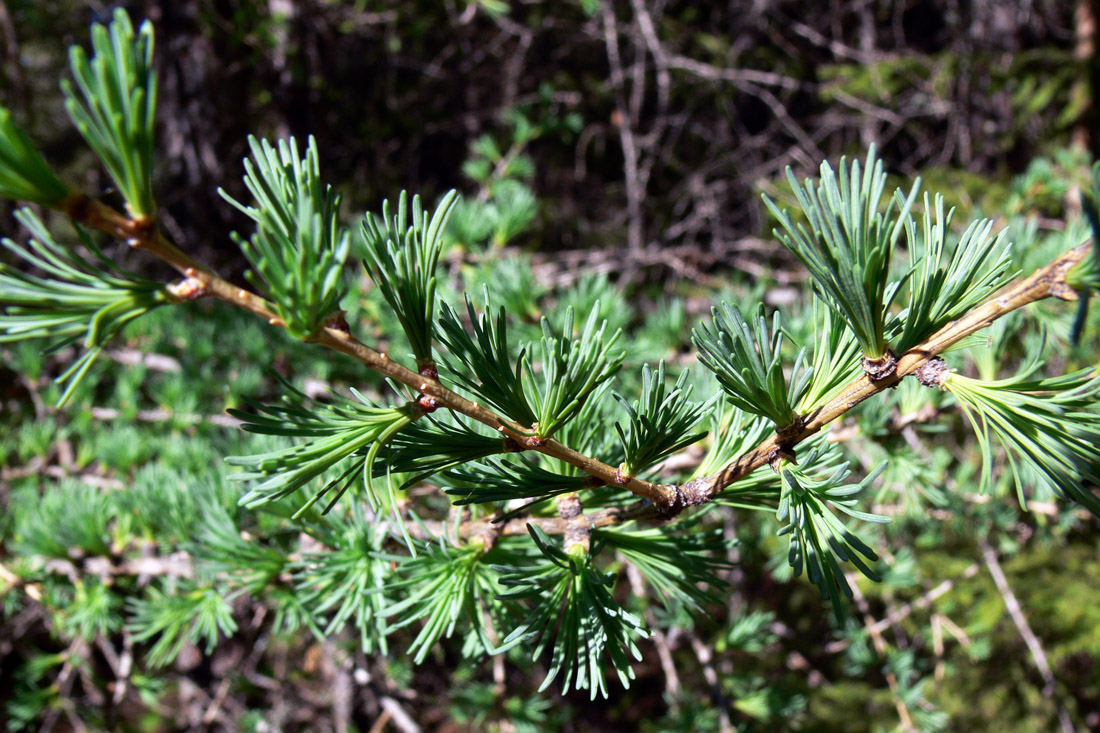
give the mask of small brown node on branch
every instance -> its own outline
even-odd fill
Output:
[[[418,372],[420,375],[432,379],[438,379],[438,369],[436,363],[431,358],[417,361]]]
[[[696,479],[681,485],[673,484],[667,487],[672,490],[672,496],[668,503],[660,502],[652,502],[663,519],[670,519],[684,511],[688,507],[707,502],[705,491],[701,491]]]
[[[631,477],[624,471],[625,464],[620,464],[620,466],[616,468],[614,472],[613,481],[616,485],[625,486],[629,481]]]
[[[862,368],[872,382],[880,381],[891,376],[896,372],[897,366],[897,356],[890,350],[888,349],[882,356],[875,359],[864,358],[862,361]]]
[[[658,502],[654,503],[662,517],[670,519],[680,514],[685,508],[706,503],[713,498],[710,489],[710,482],[705,476],[687,482],[681,485],[671,485],[664,487],[671,490],[671,498],[667,505]]]
[[[794,448],[776,447],[769,453],[768,462],[774,471],[778,473],[783,462],[797,464],[796,454]]]
[[[325,319],[323,324],[325,328],[336,330],[346,334],[350,334],[350,327],[345,317],[346,312],[343,310],[339,310],[328,315]]]
[[[696,506],[708,502],[711,498],[710,492],[706,481],[697,480],[693,480],[677,487],[682,496],[686,506]]]
[[[527,448],[536,449],[545,446],[547,442],[546,439],[537,435],[533,435],[523,439],[523,443]]]
[[[417,398],[417,403],[425,415],[436,410],[439,406],[438,400],[426,394],[422,394]]]
[[[581,515],[583,507],[579,498],[574,492],[560,496],[557,500],[559,515],[564,519],[571,519]]]
[[[681,513],[686,506],[683,493],[680,486],[673,485],[671,487],[673,491],[672,496],[668,502],[653,502],[662,518],[671,519]]]
[[[802,432],[804,425],[804,418],[800,415],[795,415],[790,424],[776,428],[777,441],[782,445],[786,445],[795,442]]]
[[[139,248],[153,242],[156,238],[156,225],[154,220],[145,218],[131,219],[127,224],[126,228],[127,234],[127,244],[132,247]],[[194,268],[187,268],[184,272],[185,275],[192,276]]]
[[[180,281],[167,285],[166,288],[170,295],[181,301],[189,301],[194,300],[206,294],[206,287],[203,282],[192,276],[188,276]]]
[[[145,217],[139,217],[131,220],[130,224],[131,236],[143,243],[152,241],[156,235],[156,224],[154,219]]]
[[[917,379],[923,386],[931,388],[942,387],[949,373],[946,363],[941,357],[934,357],[918,368],[914,373]]]

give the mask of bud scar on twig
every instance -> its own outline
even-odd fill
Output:
[[[182,279],[173,283],[167,284],[166,289],[172,297],[180,301],[191,301],[199,298],[207,294],[207,288],[204,282],[193,276],[189,275]]]

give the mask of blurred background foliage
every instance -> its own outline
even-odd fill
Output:
[[[89,3],[64,0],[0,1],[0,96],[67,180],[110,197],[109,185],[64,119],[57,81],[68,44],[85,42],[88,25],[120,5],[156,24],[161,95],[156,189],[166,229],[196,255],[240,276],[246,266],[227,233],[246,224],[216,193],[245,197],[239,174],[249,135],[318,137],[324,175],[342,191],[349,218],[406,188],[432,201],[452,187],[464,194],[448,231],[446,298],[491,282],[522,338],[536,335],[539,316],[600,305],[604,316],[629,334],[621,394],[636,394],[640,364],[666,358],[677,373],[690,360],[690,329],[713,302],[804,304],[786,327],[804,340],[810,323],[802,273],[772,238],[760,191],[789,206],[784,166],[808,176],[820,161],[876,145],[889,170],[944,194],[963,224],[978,213],[1011,227],[1015,268],[1033,268],[1087,236],[1074,202],[1097,145],[1095,19],[1090,2],[971,1],[693,2],[485,0],[300,0]],[[218,552],[254,551],[262,568],[263,543],[299,547],[280,518],[239,509],[220,457],[258,451],[266,439],[241,433],[222,410],[265,396],[271,369],[310,394],[335,386],[381,387],[351,363],[278,338],[245,316],[200,301],[186,319],[157,311],[130,328],[78,389],[71,410],[54,411],[59,357],[45,357],[26,344],[3,349],[0,370],[0,503],[0,716],[11,729],[240,730],[503,730],[1084,730],[1100,728],[1100,571],[1096,520],[1037,501],[1023,514],[1009,495],[976,496],[978,460],[960,449],[967,426],[945,397],[930,416],[914,414],[904,388],[862,408],[834,432],[870,471],[888,441],[897,459],[879,480],[873,510],[896,518],[873,538],[876,551],[899,548],[881,585],[861,582],[846,624],[834,625],[812,586],[791,578],[772,523],[741,515],[724,519],[733,566],[727,602],[709,608],[713,623],[643,605],[632,609],[656,632],[632,688],[598,704],[553,690],[540,694],[523,650],[491,669],[462,663],[461,638],[439,645],[419,668],[402,655],[416,629],[397,632],[388,655],[362,649],[353,622],[321,642],[278,585],[256,597],[217,585]],[[367,340],[408,352],[377,291],[357,279],[344,306]],[[992,348],[1025,355],[1042,325],[1064,340],[1068,314],[1046,304],[993,329]],[[153,645],[173,619],[167,597],[203,605],[207,629],[176,629],[174,650]],[[1064,369],[1095,363],[1095,348],[1064,344]],[[992,363],[981,342],[967,368],[986,377]],[[133,572],[74,572],[102,559]],[[0,230],[18,231],[10,209],[1,210]],[[935,450],[897,448],[931,435]],[[1008,609],[1016,603],[1027,617],[1027,633]],[[696,375],[699,399],[715,390]]]
[[[661,274],[685,265],[758,261],[756,238],[768,230],[756,192],[789,166],[806,175],[822,160],[878,144],[879,153],[896,174],[933,178],[965,203],[999,205],[1009,179],[1073,141],[1089,148],[1096,60],[1082,54],[1088,31],[1074,2],[747,2],[617,2],[282,0],[89,3],[64,0],[7,0],[1,13],[0,90],[56,166],[70,160],[69,171],[94,191],[105,187],[64,118],[56,81],[68,44],[84,42],[88,25],[119,5],[156,25],[161,92],[157,194],[177,233],[231,259],[236,256],[224,233],[242,223],[216,196],[217,185],[241,200],[240,161],[247,153],[247,136],[320,138],[323,170],[345,193],[346,211],[361,211],[405,188],[432,200],[451,188],[477,193],[479,201],[517,194],[509,179],[524,182],[537,199],[536,224],[523,241],[543,251],[628,248]],[[507,241],[507,225],[492,240]]]

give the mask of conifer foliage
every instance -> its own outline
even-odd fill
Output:
[[[91,634],[120,615],[154,666],[169,663],[189,639],[209,648],[236,627],[227,598],[240,593],[270,596],[280,625],[330,636],[350,623],[365,649],[384,650],[410,628],[409,655],[419,664],[443,640],[460,634],[472,659],[511,652],[547,665],[545,683],[607,697],[612,679],[628,687],[651,629],[630,595],[648,588],[668,614],[699,613],[722,601],[729,543],[714,512],[770,511],[795,575],[806,574],[844,622],[851,568],[876,581],[888,570],[861,532],[887,519],[871,512],[868,498],[890,459],[854,482],[840,443],[820,440],[836,420],[866,401],[890,399],[890,388],[920,380],[915,401],[937,405],[954,401],[970,421],[980,443],[982,484],[996,491],[1006,468],[1022,502],[1032,490],[1100,512],[1100,380],[1095,369],[1045,376],[1047,351],[1038,352],[1016,376],[990,381],[945,368],[938,357],[1002,316],[1045,297],[1074,301],[1097,289],[1095,257],[1084,244],[1017,278],[1008,235],[982,220],[955,237],[939,197],[915,215],[919,184],[887,196],[885,167],[872,150],[863,161],[822,164],[820,181],[790,179],[799,211],[766,202],[780,224],[775,234],[807,269],[816,305],[796,318],[723,303],[692,333],[703,371],[635,365],[605,296],[523,323],[499,303],[518,299],[502,277],[483,293],[451,295],[439,282],[448,222],[460,199],[453,191],[432,207],[404,194],[348,227],[340,215],[340,198],[321,177],[317,140],[250,140],[251,157],[242,165],[251,203],[230,202],[255,222],[255,233],[234,237],[251,266],[249,293],[195,262],[157,227],[152,149],[156,99],[152,30],[118,10],[109,26],[94,26],[91,56],[73,51],[67,110],[123,195],[123,212],[62,185],[7,110],[0,110],[0,195],[57,210],[74,220],[76,238],[52,232],[27,208],[17,216],[31,234],[26,244],[2,240],[21,265],[0,265],[0,342],[34,340],[50,350],[76,349],[75,362],[59,377],[68,400],[102,347],[126,325],[159,308],[181,308],[203,296],[245,309],[313,349],[329,348],[388,379],[377,389],[308,397],[281,379],[267,382],[280,398],[230,410],[257,439],[246,444],[256,452],[231,456],[236,501],[193,499],[154,521],[194,529],[197,571],[169,592],[157,587],[122,609],[102,599],[75,633]],[[60,526],[38,517],[20,524],[30,574],[48,572],[33,557],[64,556],[67,548],[47,543],[35,532],[67,532],[92,555],[112,552],[101,525],[113,511],[80,494]],[[384,317],[401,328],[388,353],[360,341],[375,325],[345,315],[358,258],[384,303]],[[104,255],[91,232],[97,229],[176,268],[183,279],[169,285],[143,279]],[[273,530],[245,539],[236,524],[251,509]],[[709,451],[701,461],[662,464],[698,444]],[[640,583],[624,586],[627,564],[640,573]]]

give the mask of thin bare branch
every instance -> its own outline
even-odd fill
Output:
[[[1007,611],[1030,652],[1036,667],[1044,683],[1043,695],[1053,701],[1056,682],[1041,642],[1032,629],[1014,592],[1005,575],[995,552],[987,540],[983,539],[981,547],[983,559],[998,590],[1002,596]],[[1056,700],[1055,703],[1063,733],[1072,733],[1076,730],[1064,708]]]
[[[846,573],[847,580],[852,589],[855,602],[862,616],[864,626],[871,638],[873,646],[880,659],[885,663],[887,659],[887,645],[881,630],[875,622],[866,599],[859,587],[857,578]],[[900,692],[900,685],[896,673],[888,668],[885,671],[885,676],[894,699],[895,705],[899,718],[899,728],[904,731],[917,731],[908,707]]]
[[[976,562],[966,568],[957,578],[943,581],[918,598],[898,607],[886,617],[874,623],[869,632],[873,630],[879,633],[894,624],[906,618],[916,611],[928,609],[938,599],[953,589],[958,582],[974,577],[980,571],[980,566]],[[841,639],[827,645],[824,650],[829,653],[836,653],[842,651],[851,644],[851,639]]]

